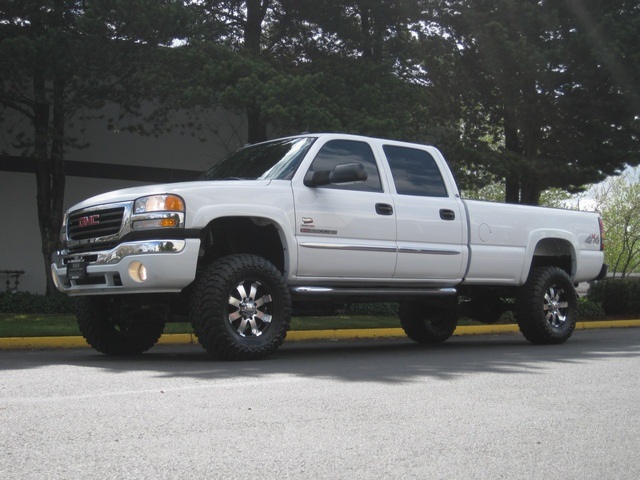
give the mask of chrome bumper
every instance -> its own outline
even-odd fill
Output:
[[[200,243],[200,239],[185,239],[183,240],[149,240],[122,243],[110,250],[76,253],[71,253],[65,250],[56,253],[51,264],[51,272],[57,288],[62,292],[72,295],[179,292],[195,279]],[[143,267],[145,274],[141,279],[139,273]]]

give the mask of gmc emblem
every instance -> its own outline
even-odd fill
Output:
[[[86,227],[90,226],[97,225],[100,223],[99,219],[99,215],[95,214],[96,215],[92,215],[79,218],[78,223],[79,227]]]

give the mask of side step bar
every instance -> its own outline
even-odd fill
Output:
[[[306,297],[306,299],[328,297],[344,297],[358,299],[384,301],[390,301],[394,299],[434,297],[454,297],[458,294],[456,288],[400,288],[366,287],[361,288],[345,287],[296,286],[291,289],[292,295],[296,297]]]

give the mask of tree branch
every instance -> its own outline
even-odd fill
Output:
[[[30,104],[21,104],[20,102],[16,102],[5,97],[0,97],[0,104],[6,107],[16,111],[21,114],[33,121],[35,117],[33,110],[33,104],[29,105]]]

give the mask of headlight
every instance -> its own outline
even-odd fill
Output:
[[[142,230],[160,228],[166,228],[183,227],[185,207],[183,199],[176,195],[166,194],[155,195],[139,198],[134,202],[132,224],[132,230]]]
[[[61,245],[65,246],[67,241],[67,224],[68,214],[65,213],[63,217],[63,221],[61,227],[59,238]]]
[[[170,212],[184,212],[185,208],[184,202],[182,198],[176,195],[168,194],[161,195],[155,195],[139,198],[134,203],[134,209],[133,213],[136,214],[151,212],[169,211]]]

